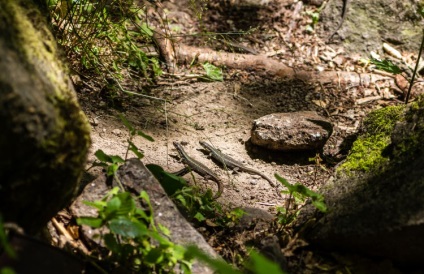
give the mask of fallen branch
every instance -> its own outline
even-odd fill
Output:
[[[391,79],[391,77],[367,73],[362,74],[354,72],[328,71],[324,71],[320,72],[316,71],[296,70],[276,60],[272,59],[265,55],[242,54],[216,51],[209,48],[204,48],[189,46],[180,42],[172,41],[164,35],[160,35],[161,39],[155,40],[160,46],[164,61],[176,58],[178,63],[183,63],[190,64],[195,60],[201,63],[208,62],[217,66],[225,66],[225,67],[251,71],[252,70],[261,75],[279,78],[286,80],[300,80],[306,83],[312,84],[319,83],[323,85],[329,84],[345,88],[356,86],[362,86],[367,87],[379,80]],[[172,42],[175,52],[170,50],[164,51]]]

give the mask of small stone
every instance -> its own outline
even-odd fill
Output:
[[[119,129],[115,129],[112,131],[112,135],[113,134],[119,137],[122,135],[122,131]]]
[[[97,126],[99,123],[98,119],[96,118],[94,118],[91,122],[91,123],[93,126]]]
[[[253,185],[257,185],[257,181],[255,180],[250,180],[250,184]]]
[[[277,113],[264,116],[254,121],[251,133],[251,142],[256,145],[268,148],[268,149],[284,151],[307,150],[319,149],[322,148],[330,136],[333,130],[333,126],[329,120],[312,111],[301,111],[297,112]]]

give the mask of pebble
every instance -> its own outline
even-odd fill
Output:
[[[122,131],[119,129],[115,129],[112,131],[112,135],[113,134],[117,136],[121,136],[122,135]]]

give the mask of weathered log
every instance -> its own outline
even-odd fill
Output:
[[[68,204],[75,193],[85,162],[90,140],[88,123],[78,104],[74,90],[64,65],[60,60],[58,48],[45,20],[46,16],[40,12],[34,2],[29,0],[14,1],[0,0],[0,126],[1,130],[0,143],[0,211],[6,221],[12,221],[17,223],[30,233],[35,232],[59,210]]]

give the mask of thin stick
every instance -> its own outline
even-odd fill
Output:
[[[424,29],[423,31],[423,35],[422,42],[421,44],[419,53],[415,67],[410,84],[408,90],[407,95],[405,100],[405,104],[407,104],[409,99],[411,90],[415,79],[416,74],[419,64],[421,55],[423,50],[424,42]]]

